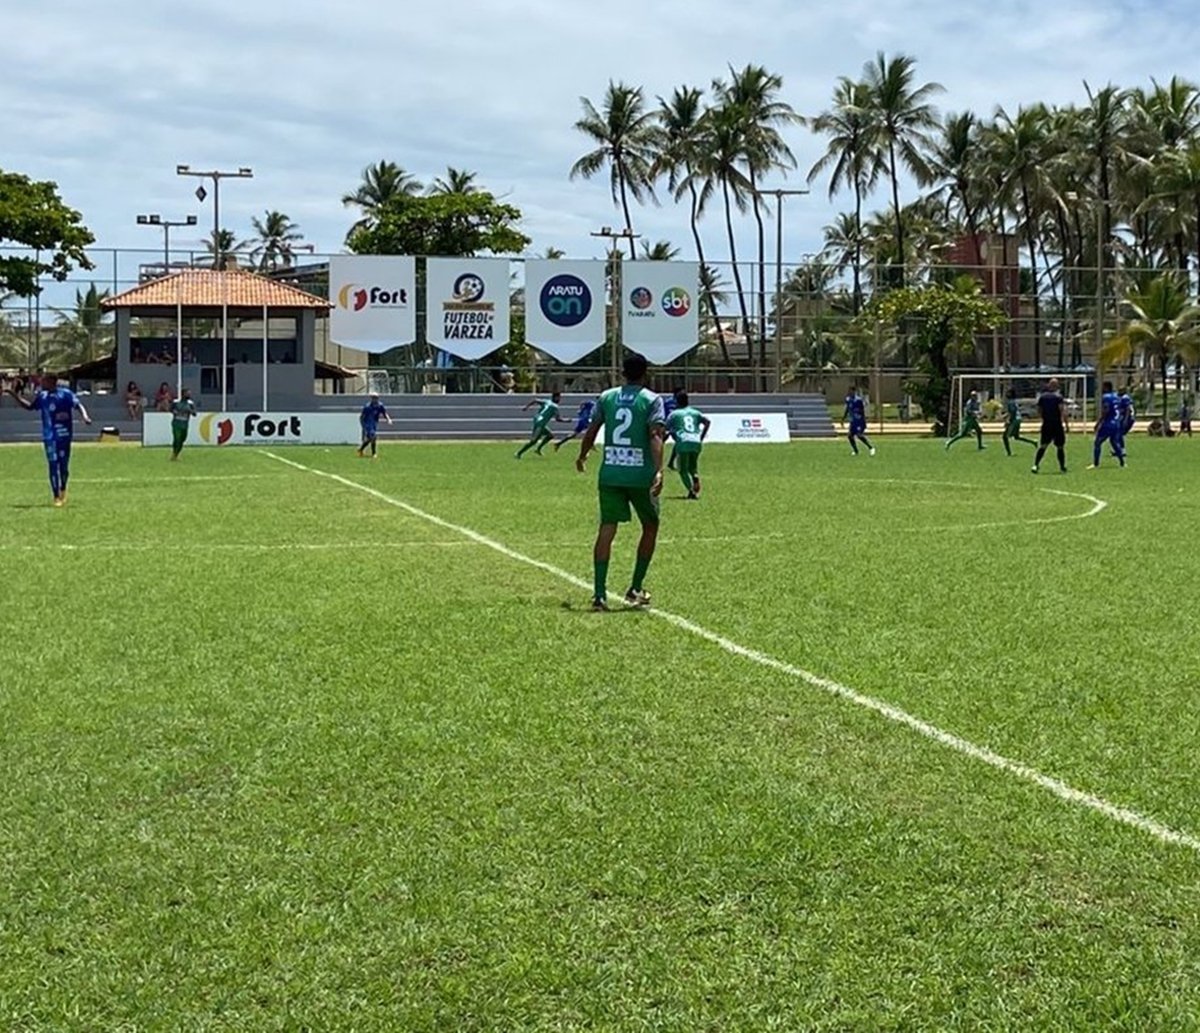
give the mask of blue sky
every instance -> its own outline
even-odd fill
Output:
[[[582,94],[599,100],[610,77],[642,84],[651,98],[683,83],[706,85],[730,64],[761,63],[785,78],[785,100],[810,115],[825,108],[838,75],[856,75],[877,50],[915,55],[920,78],[944,84],[941,110],[1013,108],[1023,103],[1082,101],[1083,83],[1141,85],[1176,74],[1199,78],[1200,29],[1190,7],[1173,1],[1075,0],[948,4],[941,0],[840,0],[836,3],[777,0],[610,0],[604,5],[557,0],[478,0],[459,5],[418,0],[176,0],[170,3],[123,0],[50,0],[8,5],[0,47],[5,82],[0,109],[1,167],[56,181],[105,247],[157,247],[161,237],[134,224],[136,213],[198,214],[203,228],[211,224],[211,200],[203,207],[191,196],[197,182],[175,177],[174,166],[255,168],[254,180],[229,184],[222,191],[222,222],[241,234],[266,207],[286,211],[321,252],[338,250],[353,216],[339,204],[366,164],[387,157],[427,180],[451,165],[477,170],[481,182],[522,208],[534,251],[553,244],[580,258],[600,253],[589,231],[618,221],[604,180],[569,182],[567,170],[586,145],[573,129]],[[821,190],[788,203],[785,255],[794,256],[820,248],[820,229],[839,209]],[[691,255],[685,210],[666,204],[635,211],[635,229],[652,239],[670,239]],[[800,185],[822,144],[805,129],[789,136],[801,169],[785,185]],[[716,258],[724,247],[719,213],[714,212],[704,231]],[[752,242],[749,222],[739,230],[743,248]],[[181,246],[200,236],[176,233]]]

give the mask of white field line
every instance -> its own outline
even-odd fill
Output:
[[[710,643],[730,654],[798,679],[812,687],[871,711],[951,750],[1041,788],[1067,802],[1096,812],[1114,821],[1136,829],[1164,843],[1182,846],[1200,854],[1200,838],[1172,828],[1152,818],[1091,793],[1077,789],[1061,780],[941,729],[879,699],[860,693],[849,687],[730,640],[685,618],[660,609],[649,609],[649,614]],[[470,528],[452,523],[384,493],[336,474],[314,469],[263,449],[261,454],[295,469],[318,476],[369,495],[380,501],[493,550],[508,558],[540,570],[589,593],[593,586],[588,582],[564,570],[516,551]]]
[[[43,553],[54,550],[79,553],[160,551],[168,553],[180,551],[219,552],[223,551],[246,552],[327,551],[358,549],[395,549],[433,547],[440,548],[458,548],[478,544],[467,540],[456,539],[452,540],[420,540],[373,542],[270,543],[178,543],[170,542],[144,543],[128,542],[68,543],[33,545],[27,544],[0,544],[0,550]]]
[[[228,475],[185,475],[177,477],[164,476],[158,477],[71,477],[71,483],[113,484],[120,483],[135,483],[139,485],[160,486],[168,486],[180,481],[203,482],[235,481],[265,479],[264,474],[232,474]]]

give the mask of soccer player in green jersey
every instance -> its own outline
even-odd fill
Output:
[[[1007,455],[1011,456],[1012,452],[1010,444],[1011,440],[1022,441],[1036,448],[1038,443],[1032,439],[1020,436],[1022,417],[1015,388],[1009,388],[1006,394],[1005,409],[1005,420],[1002,441]]]
[[[700,492],[700,480],[698,474],[698,459],[702,449],[702,445],[712,422],[697,409],[690,406],[687,392],[680,390],[675,393],[676,407],[667,419],[667,429],[674,441],[678,459],[678,472],[688,493],[687,499],[697,499]]]
[[[559,410],[561,392],[555,391],[549,400],[532,399],[521,409],[526,412],[535,405],[540,407],[533,419],[531,436],[528,442],[514,456],[518,459],[531,448],[535,448],[536,454],[541,455],[543,446],[553,440],[553,432],[549,430],[549,423],[553,420],[560,422],[567,422],[566,418],[562,417]]]
[[[586,472],[586,460],[602,427],[606,434],[598,480],[600,524],[594,548],[594,590],[592,610],[607,611],[606,583],[612,545],[620,523],[629,522],[632,509],[637,515],[642,529],[632,581],[625,598],[626,604],[642,607],[651,603],[643,584],[654,553],[659,525],[659,497],[662,488],[665,423],[662,398],[643,386],[648,366],[646,358],[637,353],[628,355],[623,362],[624,387],[607,389],[600,397],[590,425],[583,438],[576,466],[579,472]]]
[[[185,388],[181,391],[180,398],[171,403],[170,410],[172,417],[171,423],[172,435],[172,450],[171,461],[177,461],[189,432],[190,419],[197,415],[197,409],[191,398],[189,389]]]
[[[980,422],[980,418],[982,406],[977,391],[971,391],[966,404],[961,427],[958,433],[946,441],[945,446],[947,450],[956,442],[973,434],[977,437],[977,449],[982,450],[986,447],[983,443],[983,434]]]

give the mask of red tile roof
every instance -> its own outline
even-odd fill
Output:
[[[219,308],[223,306],[260,309],[265,305],[272,308],[309,309],[327,311],[331,306],[326,300],[287,284],[243,269],[214,270],[190,269],[174,273],[138,286],[106,299],[100,304],[106,309],[151,308],[174,308],[181,303],[184,308]]]

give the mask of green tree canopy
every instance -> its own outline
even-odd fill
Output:
[[[0,170],[0,245],[17,245],[41,253],[34,257],[0,254],[0,291],[9,291],[21,297],[28,297],[37,292],[38,277],[47,274],[60,281],[65,280],[73,267],[93,268],[83,249],[95,241],[93,235],[83,224],[81,214],[66,206],[60,198],[55,183],[33,181],[25,176]]]
[[[519,254],[532,242],[518,227],[522,214],[515,206],[499,203],[489,192],[478,192],[425,195],[397,195],[388,199],[376,210],[374,223],[352,231],[347,242],[349,249],[355,254],[396,254],[450,256],[472,256],[482,252],[497,254]]]

